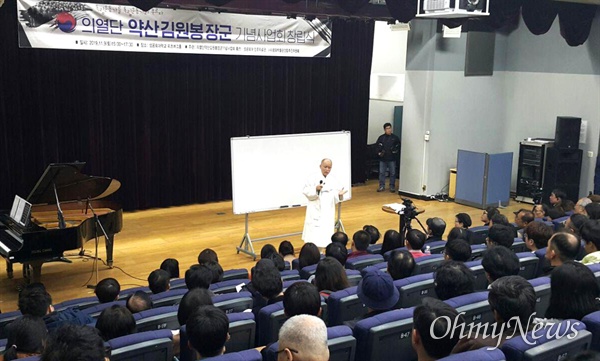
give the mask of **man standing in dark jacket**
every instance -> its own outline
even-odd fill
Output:
[[[380,159],[379,172],[379,187],[377,191],[381,192],[385,190],[385,183],[386,169],[389,169],[390,183],[390,192],[394,193],[396,190],[395,186],[396,176],[396,161],[399,157],[400,145],[400,140],[396,135],[392,134],[392,127],[390,123],[385,123],[383,126],[385,133],[378,137],[377,143],[378,155]]]

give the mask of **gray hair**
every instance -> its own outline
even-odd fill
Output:
[[[315,316],[302,314],[292,317],[285,322],[281,328],[279,334],[279,348],[282,349],[286,347],[297,350],[299,354],[299,359],[306,361],[325,361],[329,360],[329,352],[327,344],[327,329],[325,323],[319,318]]]
[[[586,208],[584,207],[591,203],[592,203],[591,199],[585,197],[578,200],[577,205],[581,205],[579,206]]]

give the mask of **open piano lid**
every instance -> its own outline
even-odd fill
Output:
[[[105,177],[90,176],[80,173],[86,162],[75,162],[73,163],[50,163],[27,198],[28,201],[33,204],[52,204],[56,203],[53,184],[55,185],[60,202],[84,200],[89,197],[91,200],[104,198],[112,194],[120,188],[120,181]]]

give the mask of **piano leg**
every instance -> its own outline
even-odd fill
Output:
[[[7,258],[6,261],[6,269],[8,278],[11,279],[13,278],[13,267],[12,262],[10,262]]]
[[[28,284],[41,282],[41,268],[44,261],[34,261],[23,264],[23,274],[24,278]]]
[[[113,266],[113,252],[114,238],[114,234],[108,234],[108,238],[105,241],[106,250],[107,258],[107,264],[111,269]]]

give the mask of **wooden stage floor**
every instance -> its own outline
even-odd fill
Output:
[[[231,200],[217,203],[193,205],[124,213],[123,230],[115,236],[114,255],[114,266],[119,267],[111,269],[100,262],[98,280],[112,276],[119,281],[123,289],[147,284],[146,278],[165,258],[175,258],[179,260],[181,277],[190,265],[196,263],[198,253],[205,248],[212,248],[218,253],[220,264],[226,269],[252,267],[255,263],[250,256],[235,251],[244,234],[244,215],[233,215]],[[367,224],[375,225],[383,235],[387,229],[398,229],[398,216],[383,212],[381,206],[388,203],[403,202],[397,194],[386,192],[377,193],[377,180],[371,180],[365,185],[353,187],[351,200],[343,204],[341,218],[346,231],[350,236]],[[44,264],[42,268],[42,280],[56,303],[75,298],[91,296],[93,291],[84,287],[93,270],[92,259],[78,256],[78,251],[74,250],[66,253],[72,264],[57,262]],[[302,231],[305,211],[305,207],[250,214],[249,235],[254,239]],[[457,204],[453,202],[423,201],[416,200],[414,205],[427,211],[418,217],[424,225],[427,218],[437,216],[443,218],[447,224],[447,233],[454,225],[454,214],[461,212],[469,213],[475,226],[481,225],[480,218],[482,210]],[[4,312],[17,310],[18,288],[23,282],[20,263],[14,266],[15,279],[8,279],[3,262],[0,272],[0,309]],[[512,211],[532,206],[512,201],[510,206],[500,211],[511,221],[515,218]],[[253,243],[257,254],[262,246],[270,242],[277,247],[282,238]],[[300,235],[287,238],[293,243],[297,253],[303,244]],[[85,247],[86,255],[94,255],[94,241],[89,241]],[[99,257],[105,259],[104,239],[100,238]],[[90,284],[96,284],[95,277],[91,277]],[[418,224],[413,221],[412,228],[419,228]]]

